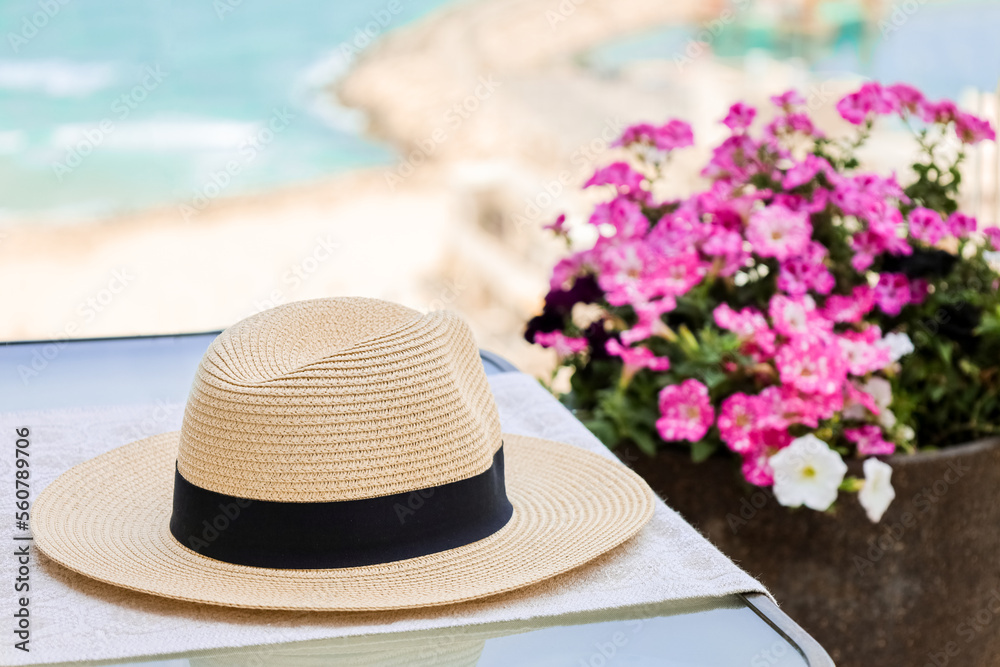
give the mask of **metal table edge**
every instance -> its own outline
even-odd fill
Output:
[[[787,641],[797,648],[811,667],[835,667],[835,663],[823,647],[807,632],[765,595],[761,593],[747,593],[740,595],[750,609]]]
[[[818,642],[786,614],[765,595],[758,593],[738,594],[750,609],[800,652],[811,667],[834,667],[834,662]],[[0,348],[10,345],[94,341],[162,338],[167,337],[187,337],[209,335],[218,335],[222,331],[214,331],[126,336],[118,337],[114,336],[73,339],[28,340],[0,341]],[[480,349],[480,355],[487,375],[511,372],[520,372],[518,368],[508,360],[496,353]]]

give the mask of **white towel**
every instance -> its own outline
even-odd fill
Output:
[[[30,591],[18,593],[12,589],[19,565],[15,550],[29,542],[12,540],[25,532],[15,529],[15,428],[29,428],[31,499],[67,468],[129,441],[180,428],[183,405],[152,405],[0,414],[0,486],[4,487],[0,508],[5,525],[0,536],[8,546],[0,550],[0,608],[5,609],[0,665],[16,665],[129,658],[278,643],[534,619],[648,603],[674,602],[679,613],[705,598],[716,598],[743,592],[766,592],[763,587],[714,548],[675,512],[659,501],[654,516],[638,537],[589,564],[529,588],[475,602],[431,609],[373,613],[294,612],[229,609],[153,597],[100,583],[59,567],[30,546]],[[614,458],[601,443],[533,379],[517,372],[490,377],[504,431],[563,441]],[[16,649],[11,617],[21,596],[29,598],[29,653]]]

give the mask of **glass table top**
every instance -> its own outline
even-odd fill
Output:
[[[684,667],[785,667],[833,664],[820,646],[764,596],[733,596],[717,599],[646,606],[620,610],[568,615],[555,618],[454,629],[305,642],[284,645],[205,652],[190,655],[152,657],[148,660],[114,663],[169,666],[393,664],[422,665],[565,665],[573,667],[603,667],[613,665],[656,665]],[[185,401],[200,358],[217,333],[67,341],[0,343],[0,410],[7,411]],[[487,352],[481,353],[487,374],[516,371],[507,361]]]

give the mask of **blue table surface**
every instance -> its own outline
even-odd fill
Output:
[[[730,667],[737,665],[780,667],[833,664],[820,647],[764,598],[752,602],[740,595],[696,603],[678,614],[676,603],[530,623],[530,627],[498,628],[499,636],[485,640],[477,665],[564,665],[576,667],[602,667],[606,665],[661,665],[692,667]],[[198,362],[217,332],[191,335],[0,344],[0,412],[104,405],[143,404],[186,401]],[[282,650],[301,657],[301,648],[267,647],[255,664],[294,664],[282,661]],[[482,356],[487,375],[517,370],[501,357],[484,352]],[[165,660],[163,656],[137,664],[175,666],[199,663],[199,657],[177,656]],[[439,646],[450,634],[442,629],[417,640],[431,647]],[[340,640],[331,640],[315,649],[337,654]]]

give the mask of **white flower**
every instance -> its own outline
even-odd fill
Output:
[[[877,343],[880,346],[888,349],[892,363],[895,362],[904,356],[913,352],[915,348],[910,338],[906,333],[898,332],[892,332],[884,336],[882,340]]]
[[[884,407],[881,409],[877,419],[882,427],[887,430],[891,430],[897,422],[895,415],[892,411]]]
[[[883,423],[884,427],[891,429],[895,422],[895,416],[887,410],[892,401],[891,384],[886,380],[878,376],[874,376],[862,384],[857,386],[858,389],[870,395],[880,411],[880,422],[884,419],[889,423]],[[842,414],[845,419],[853,419],[862,420],[866,419],[868,412],[862,404],[854,402],[847,406]],[[887,417],[881,416],[888,413]]]
[[[868,458],[863,465],[865,479],[862,487],[858,494],[859,501],[864,508],[871,523],[878,523],[894,498],[895,492],[891,484],[892,469],[889,465],[875,458]]]
[[[774,484],[773,489],[776,499],[784,506],[796,507],[802,505],[818,511],[825,511],[836,500],[839,486],[843,481],[847,468],[840,455],[812,433],[794,440],[785,448],[770,457],[769,462],[774,473]]]
[[[876,404],[881,408],[886,408],[892,403],[892,397],[891,386],[888,380],[877,376],[873,376],[862,385],[860,389],[871,395]]]

